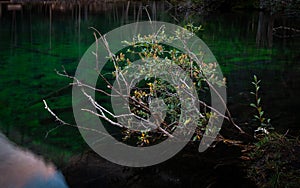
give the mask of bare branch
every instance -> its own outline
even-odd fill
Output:
[[[96,65],[95,69],[98,71],[99,70],[99,66],[98,51],[98,47],[99,43],[98,45],[98,39],[95,32],[93,33],[96,43],[96,51],[92,53],[95,55],[96,61]]]
[[[228,115],[228,118],[230,121],[234,126],[235,127],[242,133],[245,134],[245,133],[233,120],[231,116],[231,114],[224,100],[220,94],[215,88],[208,80],[203,72],[203,68],[200,65],[200,61],[198,57],[192,52],[190,50],[187,45],[185,40],[181,39],[180,39],[183,45],[185,50],[187,51],[194,61],[198,62],[197,64],[199,64],[201,73],[202,73],[202,75],[206,78],[205,81],[210,87],[217,95],[221,101],[225,108]]]
[[[173,138],[174,136],[169,133],[161,127],[160,126],[160,125],[156,123],[154,124],[148,120],[147,120],[136,115],[134,113],[130,114],[124,114],[117,116],[110,112],[99,104],[89,95],[83,90],[82,91],[86,97],[87,97],[94,107],[100,111],[100,114],[88,109],[83,109],[81,110],[89,112],[97,116],[102,118],[107,121],[113,125],[115,125],[119,127],[124,128],[124,126],[123,125],[113,121],[107,117],[104,113],[105,112],[112,116],[114,118],[123,117],[132,116],[142,121],[143,122],[147,123],[151,127],[155,127],[160,131],[167,135],[168,137]]]
[[[74,83],[70,83],[70,85],[76,85],[81,87],[85,87],[93,90],[104,94],[108,96],[115,97],[120,96],[118,95],[112,95],[106,92],[105,91],[91,86],[83,83],[79,81],[76,77],[69,75],[64,68],[63,66],[63,73],[58,72],[60,71],[55,70],[56,73],[61,76],[69,78],[75,81],[75,83],[73,82]]]
[[[107,134],[95,129],[85,127],[77,125],[73,125],[66,122],[59,118],[48,106],[45,100],[43,100],[43,101],[45,108],[55,119],[57,121],[63,125],[67,125],[68,126],[77,128],[89,131],[95,132],[106,136],[111,136]],[[60,125],[50,130],[46,133],[45,138],[47,138],[49,134],[60,126]]]

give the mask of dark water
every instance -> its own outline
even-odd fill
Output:
[[[44,138],[48,130],[59,126],[44,108],[42,99],[47,99],[50,106],[61,118],[72,122],[71,97],[71,90],[68,86],[71,80],[58,76],[53,69],[61,70],[63,65],[70,74],[74,72],[79,61],[84,52],[94,41],[93,32],[88,28],[92,26],[105,33],[124,24],[142,20],[148,20],[146,11],[140,7],[141,3],[124,3],[96,3],[88,5],[68,4],[44,5],[24,5],[21,10],[14,10],[8,11],[5,4],[3,4],[0,19],[0,125],[5,133],[15,136],[30,147],[42,143],[47,143],[66,149],[62,152],[80,150],[84,145],[79,134],[76,129],[62,126],[52,131],[46,139]],[[244,111],[250,110],[249,103],[253,100],[249,94],[253,74],[257,75],[262,81],[262,99],[267,116],[272,119],[272,125],[282,131],[289,129],[296,131],[300,129],[296,118],[300,115],[298,110],[300,89],[299,85],[300,67],[299,61],[300,55],[300,37],[284,38],[272,35],[272,29],[280,26],[295,27],[299,26],[300,20],[296,18],[290,18],[282,16],[271,16],[267,14],[255,12],[213,13],[205,16],[201,16],[194,13],[181,13],[174,10],[166,3],[149,2],[147,9],[152,19],[175,23],[181,25],[190,22],[203,25],[205,30],[198,34],[215,55],[228,81],[228,101],[234,117],[249,118],[243,116]],[[279,33],[281,37],[285,33]],[[18,136],[15,130],[19,130]]]

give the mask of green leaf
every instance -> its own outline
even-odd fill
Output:
[[[257,77],[258,76],[254,75],[254,81],[257,82]]]
[[[261,98],[258,98],[257,103],[259,106],[261,99]]]
[[[250,94],[255,95],[256,95],[254,92],[250,92]]]
[[[250,106],[256,108],[258,107],[253,103],[251,103]]]
[[[196,141],[197,139],[197,135],[193,137],[192,141]]]
[[[191,122],[192,119],[191,118],[187,119],[184,123],[184,125],[186,125]]]

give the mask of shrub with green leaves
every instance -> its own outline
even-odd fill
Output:
[[[98,84],[94,86],[84,83],[75,76],[69,75],[65,70],[58,74],[74,80],[73,85],[79,86],[83,94],[97,111],[93,111],[89,107],[80,109],[91,114],[83,117],[89,119],[92,114],[102,119],[107,129],[112,129],[116,138],[130,145],[135,145],[143,146],[156,144],[168,138],[181,142],[185,142],[193,136],[194,141],[203,138],[205,132],[205,138],[215,138],[220,130],[220,125],[224,118],[229,120],[241,133],[245,132],[233,122],[226,106],[226,88],[226,81],[215,58],[203,42],[194,36],[197,32],[202,30],[202,26],[196,27],[189,23],[185,28],[176,28],[166,35],[164,24],[151,34],[144,35],[138,34],[133,37],[132,41],[121,41],[127,46],[115,54],[112,53],[106,40],[96,29],[94,35],[96,42],[96,50],[92,52],[96,59],[95,68],[83,71],[93,74],[97,72]],[[99,38],[103,44],[108,53],[104,68],[99,71],[98,50]],[[93,128],[69,124],[58,118],[51,110],[44,101],[46,109],[59,121],[63,124],[105,135],[108,135]],[[95,99],[85,91],[90,90],[96,91]],[[223,114],[227,111],[228,117]],[[195,39],[191,43],[189,39]],[[171,46],[175,43],[177,47]],[[107,103],[110,99],[111,105]]]
[[[125,125],[122,132],[123,141],[140,145],[144,145],[153,144],[161,141],[170,136],[175,129],[182,129],[182,134],[192,131],[188,126],[192,123],[197,125],[196,133],[193,140],[197,140],[201,138],[203,132],[208,122],[209,118],[218,118],[220,115],[216,110],[210,107],[209,88],[213,85],[219,87],[225,87],[227,81],[218,75],[218,64],[215,62],[207,62],[200,60],[201,63],[195,61],[192,54],[189,50],[185,53],[173,47],[165,44],[177,41],[184,43],[184,40],[189,39],[191,34],[202,30],[202,26],[196,27],[189,23],[185,28],[192,32],[174,31],[175,36],[167,36],[162,28],[155,34],[146,36],[137,35],[132,41],[122,41],[127,47],[114,56],[114,58],[110,58],[111,64],[114,64],[114,69],[111,73],[113,80],[121,85],[132,86],[130,90],[116,86],[108,86],[118,96],[120,104],[126,102],[130,104],[130,112],[134,113],[135,117],[140,119],[145,122],[150,119],[156,124],[157,128],[153,131],[153,125],[145,123],[142,131],[131,130],[130,126],[134,127],[136,123],[128,117],[118,117],[118,123]],[[180,95],[183,95],[186,103],[194,104],[183,110],[180,99]],[[152,75],[158,71],[162,74],[168,76],[168,81]],[[185,78],[183,79],[178,76],[179,72],[172,67],[178,67],[185,72]],[[193,97],[188,81],[189,78],[192,82],[192,85],[195,89],[197,98]],[[156,112],[160,113],[156,118],[150,107],[155,103]],[[122,95],[115,90],[129,90]],[[204,52],[200,51],[196,56],[204,57]],[[144,78],[137,83],[133,83],[141,76]],[[196,103],[200,104],[202,108],[198,109]],[[152,102],[159,98],[160,102]],[[184,124],[178,123],[180,118]],[[213,130],[213,125],[210,131],[219,131]],[[139,63],[135,62],[139,59]],[[179,93],[177,89],[181,89]]]

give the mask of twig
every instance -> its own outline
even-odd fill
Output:
[[[205,80],[206,82],[210,87],[217,95],[221,101],[224,106],[227,113],[230,121],[240,132],[240,133],[245,134],[245,133],[233,120],[230,112],[229,109],[228,109],[226,104],[224,100],[220,94],[211,84],[206,78]]]
[[[99,70],[99,66],[98,51],[98,47],[99,43],[98,45],[98,39],[95,32],[93,33],[96,43],[96,48],[95,52],[92,53],[95,55],[96,61],[96,68],[94,68],[98,71]]]
[[[151,17],[147,9],[148,5],[143,7],[147,14],[148,18],[150,22],[151,25],[152,23]]]
[[[66,125],[68,126],[77,128],[85,130],[95,132],[106,136],[110,136],[109,135],[98,130],[94,129],[81,126],[77,125],[73,125],[66,122],[59,118],[48,106],[45,100],[43,100],[43,101],[45,108],[55,119],[57,121],[62,124],[48,131],[47,132],[45,136],[46,139],[50,133],[58,128],[62,125]]]
[[[200,70],[203,76],[206,78],[205,81],[209,86],[217,95],[221,101],[225,108],[228,115],[228,117],[230,121],[234,126],[235,127],[241,132],[239,133],[245,134],[245,133],[233,120],[231,116],[231,114],[224,100],[220,94],[215,88],[208,80],[203,72],[203,71],[202,67],[198,64],[200,66]],[[189,53],[190,56],[191,54],[192,59],[197,62],[200,62],[200,61],[196,55],[192,52],[190,50],[187,45],[185,40],[181,39],[180,39],[183,45],[185,50]]]
[[[100,114],[93,111],[89,109],[83,109],[81,110],[89,112],[97,116],[102,118],[110,123],[119,127],[124,128],[124,125],[118,123],[113,121],[106,116],[103,111],[104,111],[110,115],[114,118],[130,116],[136,117],[138,119],[146,123],[152,127],[154,126],[155,127],[160,131],[167,135],[168,137],[173,138],[175,137],[173,135],[169,133],[161,127],[159,126],[161,125],[155,124],[155,125],[149,121],[142,118],[132,113],[133,114],[124,114],[117,116],[113,114],[106,109],[100,105],[89,95],[83,90],[82,91],[84,94],[89,100],[93,105],[94,107],[100,111]]]

